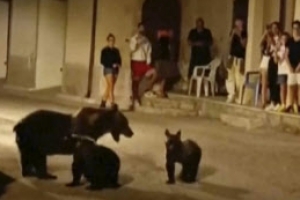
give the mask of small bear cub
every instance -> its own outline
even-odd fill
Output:
[[[168,178],[167,184],[175,184],[175,163],[179,163],[182,165],[182,169],[180,177],[181,181],[188,183],[192,183],[196,181],[198,170],[199,165],[201,160],[202,152],[201,148],[194,141],[190,140],[182,141],[181,138],[181,131],[179,131],[175,134],[171,134],[168,129],[164,132],[167,137],[166,148],[166,157],[167,161],[166,163],[166,167]]]
[[[91,185],[87,189],[94,190],[100,190],[104,188],[117,188],[120,186],[118,182],[118,175],[120,167],[120,160],[117,154],[112,150],[108,148],[101,145],[97,145],[93,139],[86,136],[72,136],[77,139],[77,146],[73,158],[72,171],[73,179],[71,183],[67,184],[67,186],[72,187],[81,186],[80,181],[82,174]]]

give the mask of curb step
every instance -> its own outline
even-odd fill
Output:
[[[198,112],[196,110],[192,111],[178,109],[168,108],[161,108],[145,106],[143,106],[136,109],[137,113],[138,112],[150,114],[157,114],[168,115],[176,117],[180,116],[183,117],[194,117],[198,116]]]
[[[229,114],[225,113],[227,114],[221,114],[220,116],[220,120],[224,123],[231,126],[239,128],[245,128],[248,130],[264,127],[264,120],[260,118],[250,118],[246,116],[239,116],[234,113],[233,114]]]

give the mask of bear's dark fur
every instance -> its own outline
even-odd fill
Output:
[[[96,140],[103,135],[110,132],[117,143],[121,134],[123,134],[127,137],[130,137],[134,134],[129,126],[127,118],[116,108],[112,109],[83,108],[76,116],[45,110],[36,111],[30,114],[23,119],[14,127],[14,131],[16,134],[16,141],[20,152],[22,169],[22,174],[24,177],[29,176],[36,176],[45,179],[52,179],[57,177],[47,174],[46,156],[61,154],[70,155],[74,153],[75,146],[75,142],[70,138],[73,133],[80,135],[87,135],[94,138]]]
[[[78,140],[74,154],[72,167],[72,171],[73,179],[71,183],[67,184],[67,186],[72,187],[79,186],[81,178],[83,175],[90,184],[89,189],[102,189],[107,187],[111,188],[115,188],[119,187],[118,180],[118,175],[120,167],[120,160],[117,154],[112,150],[106,147],[95,144],[97,143],[92,139],[82,137]]]
[[[166,147],[167,151],[166,156],[167,161],[166,163],[166,167],[168,175],[168,179],[167,184],[175,184],[175,163],[180,163],[182,166],[182,171],[180,176],[181,180],[187,183],[192,183],[196,181],[196,177],[198,172],[198,168],[201,160],[202,152],[201,148],[193,141],[189,140],[183,141],[181,139],[181,131],[178,131],[177,134],[171,134],[167,129],[165,133],[168,139],[166,143]]]

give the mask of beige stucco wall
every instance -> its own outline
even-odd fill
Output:
[[[67,31],[66,36],[66,44],[65,61],[65,65],[63,69],[63,92],[67,93],[72,95],[85,96],[87,91],[88,77],[88,71],[89,65],[91,36],[92,18],[92,12],[93,0],[69,0],[68,3]]]
[[[18,87],[32,88],[35,87],[35,72],[36,50],[37,23],[38,5],[38,0],[13,0],[13,7],[11,29],[11,37],[9,57],[9,64],[8,73],[7,84],[11,86]]]
[[[292,31],[292,27],[291,24],[294,19],[295,11],[295,0],[286,0],[286,7],[285,14],[286,12],[285,21],[285,27],[284,27],[286,31],[290,32]]]
[[[280,0],[262,0],[264,1],[263,10],[264,15],[263,16],[263,20],[264,24],[270,23],[275,21],[279,21],[280,17],[279,12],[280,14]],[[249,0],[252,1],[254,0]]]
[[[7,58],[7,48],[8,30],[8,8],[8,3],[3,1],[0,1],[0,25],[1,29],[0,34],[0,78],[5,78],[6,74],[6,66],[4,63],[6,62]]]
[[[300,0],[295,0],[295,6],[294,19],[300,20]]]
[[[95,63],[93,81],[93,87],[92,94],[93,98],[100,99],[105,85],[102,68],[99,61],[101,49],[106,46],[106,38],[109,33],[112,33],[116,36],[117,42],[116,44],[120,51],[122,57],[123,63],[119,76],[116,88],[117,99],[118,103],[123,104],[129,104],[130,90],[130,53],[128,43],[125,42],[126,39],[131,37],[135,30],[137,25],[140,20],[141,16],[141,9],[143,0],[113,0],[115,1],[107,0],[99,1],[98,7],[97,24]]]
[[[52,87],[56,86],[60,86],[62,82],[62,74],[61,70],[63,67],[64,63],[66,22],[67,9],[67,5],[66,1],[46,0],[40,0],[39,9],[38,32],[37,62],[36,71],[36,88],[40,89]]]

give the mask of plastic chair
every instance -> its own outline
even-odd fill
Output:
[[[261,82],[260,72],[256,71],[251,71],[246,73],[245,81],[242,87],[241,94],[241,101],[240,103],[242,106],[243,102],[245,89],[248,88],[253,89],[255,92],[254,99],[254,103],[256,107],[258,105],[259,97]],[[251,82],[250,77],[252,76],[258,76],[257,80],[253,82]]]
[[[192,76],[189,83],[189,88],[188,95],[191,95],[193,84],[195,81],[196,83],[196,96],[199,98],[201,95],[202,83],[205,82],[206,84],[210,83],[211,85],[211,89],[213,96],[215,93],[215,78],[217,70],[221,63],[221,61],[219,58],[215,58],[215,59],[211,61],[212,62],[205,66],[197,66],[194,68]],[[208,71],[210,71],[209,75],[206,78],[205,73]]]
[[[205,93],[208,94],[208,90],[209,84],[210,86],[212,96],[215,96],[216,86],[216,77],[217,71],[219,67],[221,64],[221,59],[217,58],[210,63],[210,72],[208,76],[205,76],[204,77],[204,85],[206,90]],[[203,74],[205,75],[205,73]],[[209,95],[205,95],[207,96]]]

